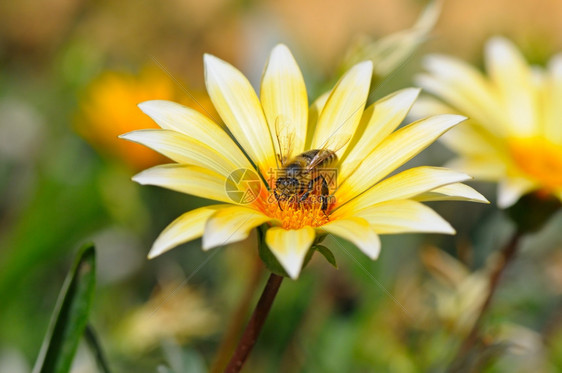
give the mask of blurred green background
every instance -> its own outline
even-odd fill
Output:
[[[98,286],[91,318],[115,372],[155,372],[160,364],[179,371],[206,371],[212,364],[223,333],[248,286],[263,287],[265,276],[256,257],[255,238],[204,254],[197,239],[149,262],[145,257],[155,237],[174,217],[207,201],[154,187],[141,187],[129,180],[136,171],[165,161],[155,153],[116,138],[119,133],[155,125],[134,106],[147,99],[168,99],[194,106],[185,88],[209,110],[213,110],[204,91],[202,55],[209,52],[239,67],[257,87],[269,50],[280,41],[289,45],[301,67],[312,99],[332,81],[350,44],[361,34],[376,39],[411,26],[427,3],[419,0],[277,1],[233,0],[109,1],[27,0],[0,3],[0,372],[29,372],[36,359],[56,298],[77,247],[92,240],[98,249]],[[470,322],[483,281],[486,261],[514,229],[495,205],[494,185],[473,183],[492,202],[491,206],[445,201],[431,205],[457,229],[457,236],[421,235],[384,236],[381,258],[374,263],[344,242],[359,264],[331,242],[340,269],[334,270],[326,261],[315,258],[298,281],[285,281],[246,371],[319,372],[413,372],[442,371],[453,356]],[[562,372],[562,217],[559,213],[543,230],[525,240],[521,255],[505,275],[488,321],[491,346],[486,372]],[[411,85],[411,78],[419,69],[420,56],[427,52],[449,53],[481,66],[482,45],[490,35],[501,34],[512,38],[531,62],[542,63],[562,48],[562,3],[556,1],[446,0],[438,23],[424,47],[375,91],[375,97]],[[411,163],[441,165],[452,155],[436,143]],[[72,372],[96,372],[93,358],[80,347]]]

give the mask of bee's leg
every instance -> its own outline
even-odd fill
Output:
[[[314,183],[318,178],[314,178],[316,179],[311,179],[308,184],[305,191],[300,198],[300,202],[304,202],[308,197],[313,189]]]
[[[328,216],[326,212],[328,205],[329,189],[328,184],[323,175],[321,175],[317,178],[321,178],[322,182],[321,189],[321,198],[320,196],[322,203],[321,208],[325,215]]]
[[[280,202],[281,196],[278,194],[277,189],[274,189],[274,195],[277,201],[279,209],[282,211],[283,211],[283,207],[282,209]]]
[[[291,198],[292,201],[290,202],[298,204],[297,205],[297,208],[300,209],[302,208],[301,202],[302,202],[300,198],[299,199],[298,194],[293,194]]]
[[[308,197],[310,193],[313,189],[315,183],[321,180],[321,194],[320,198],[321,202],[321,209],[327,216],[326,212],[328,205],[329,188],[326,180],[323,175],[320,175],[315,178],[311,180],[308,184],[306,192],[301,196],[300,200],[305,201]]]

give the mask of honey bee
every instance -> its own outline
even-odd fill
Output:
[[[278,159],[281,166],[280,176],[275,180],[275,188],[273,192],[279,207],[282,211],[281,201],[287,201],[299,204],[305,203],[312,193],[319,192],[318,198],[321,203],[321,209],[325,214],[329,204],[330,190],[328,180],[336,176],[334,171],[338,161],[337,151],[343,147],[349,140],[349,138],[343,139],[334,137],[340,144],[334,144],[335,141],[326,141],[322,148],[309,150],[290,158],[292,146],[292,135],[283,135],[283,130],[277,120],[276,123],[276,132],[279,149]],[[327,175],[328,171],[332,171],[332,175]]]

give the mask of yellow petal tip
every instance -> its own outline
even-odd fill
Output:
[[[361,73],[366,74],[372,75],[373,71],[373,63],[371,60],[367,60],[357,64],[352,68],[355,69],[359,69]]]
[[[148,113],[155,102],[160,101],[158,100],[147,100],[149,101],[144,101],[137,104],[137,106],[143,113],[148,114]]]
[[[147,255],[147,259],[149,260],[153,259],[158,256],[162,254],[162,250],[155,250],[155,247],[153,246]]]
[[[131,180],[139,184],[144,185],[145,185],[145,181],[143,175],[146,170],[145,171],[141,171],[141,172],[131,177]]]

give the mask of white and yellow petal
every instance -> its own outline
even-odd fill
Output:
[[[555,56],[550,60],[548,68],[548,77],[546,90],[544,94],[544,131],[545,137],[549,139],[553,142],[562,145],[562,127],[561,123],[562,119],[562,105],[559,104],[562,102],[562,53]]]
[[[365,219],[357,217],[349,217],[347,218],[338,219],[324,225],[319,228],[321,230],[341,237],[352,243],[370,258],[374,260],[378,258],[380,252],[381,244],[380,240],[378,236],[370,225]]]
[[[465,181],[471,179],[469,175],[444,168],[423,166],[412,168],[392,176],[378,183],[363,193],[354,198],[340,207],[333,213],[334,217],[343,216],[381,202],[400,199],[408,199],[420,194],[427,192],[446,185]]]
[[[448,185],[442,186],[415,196],[411,199],[421,202],[434,201],[466,201],[482,203],[490,203],[484,196],[468,185],[461,183],[454,183]]]
[[[459,157],[447,162],[446,167],[463,172],[481,180],[490,181],[496,181],[506,176],[508,167],[502,159],[489,154],[480,156]]]
[[[405,118],[419,94],[420,90],[415,88],[407,88],[394,93],[383,98],[368,107],[363,114],[356,134],[351,144],[348,154],[342,159],[340,169],[339,178],[344,179],[391,133],[398,127]]]
[[[161,100],[145,101],[138,105],[141,110],[150,117],[162,128],[168,130],[172,130],[189,137],[204,144],[226,158],[238,168],[250,168],[251,164],[238,146],[220,126],[204,115],[195,110],[173,102]]]
[[[338,203],[344,203],[372,186],[400,166],[412,158],[432,143],[446,131],[467,118],[459,115],[449,115],[445,114],[435,116],[415,122],[391,134],[367,157],[347,179],[341,180],[335,195]]]
[[[342,77],[331,92],[324,107],[321,112],[316,126],[311,145],[311,149],[332,148],[331,144],[338,145],[339,149],[338,154],[343,154],[348,144],[341,146],[339,140],[351,139],[359,124],[368,96],[372,76],[373,66],[371,61],[365,61],[354,66]]]
[[[424,58],[424,65],[430,74],[423,74],[417,77],[416,81],[424,89],[438,96],[446,97],[448,103],[458,111],[462,113],[470,113],[470,117],[481,123],[495,122],[499,125],[489,130],[495,133],[505,133],[509,123],[505,118],[505,114],[498,104],[499,100],[489,81],[475,68],[462,61],[449,57],[437,55],[432,55]]]
[[[251,208],[239,206],[229,206],[221,209],[215,212],[207,221],[204,230],[203,238],[202,242],[204,251],[215,247],[226,245],[230,243],[237,242],[246,239],[252,229],[272,219],[257,210]]]
[[[158,186],[203,198],[229,203],[236,203],[226,194],[227,179],[223,176],[213,171],[196,166],[183,165],[177,164],[165,164],[150,168],[139,173],[133,177],[133,181],[137,182],[142,185],[151,185]],[[237,189],[233,185],[232,190]]]
[[[524,178],[516,178],[510,177],[500,181],[498,185],[498,199],[497,203],[500,208],[505,208],[509,207],[518,201],[520,197],[529,192],[538,188],[537,184],[528,179]]]
[[[271,169],[276,167],[275,152],[272,139],[260,101],[250,83],[242,73],[231,65],[211,55],[205,55],[204,59],[205,69],[205,80],[208,93],[217,111],[232,134],[264,175]]]
[[[537,88],[530,68],[521,54],[513,44],[504,38],[494,37],[486,44],[486,67],[492,81],[499,95],[501,103],[509,121],[509,135],[515,137],[530,137],[538,134],[538,129],[536,125],[538,118],[537,97]]]
[[[318,97],[311,105],[308,112],[308,126],[306,142],[305,149],[312,149],[312,140],[317,126],[318,120],[323,109],[329,97],[330,97],[331,91],[327,91]]]
[[[430,208],[418,202],[411,200],[392,200],[371,206],[356,213],[356,216],[364,218],[378,234],[391,234],[417,232],[449,234],[455,234],[455,230],[451,226],[451,225]]]
[[[277,142],[277,135],[281,136],[280,141],[291,142],[291,144],[280,144],[284,146],[290,146],[291,154],[281,154],[289,158],[304,152],[307,133],[308,101],[306,88],[302,74],[294,58],[288,48],[284,44],[279,44],[272,51],[265,69],[261,84],[260,95],[261,102],[274,143],[277,153],[282,153],[284,149],[279,149]]]
[[[156,239],[148,255],[149,260],[156,257],[179,245],[202,236],[204,232],[204,228],[207,221],[218,209],[226,207],[230,205],[211,205],[192,210],[180,216],[165,228]]]
[[[297,230],[287,230],[280,227],[272,227],[267,230],[265,239],[268,247],[291,278],[294,279],[298,278],[306,255],[315,238],[315,230],[309,225]]]
[[[138,130],[122,135],[121,138],[144,145],[158,152],[176,162],[181,164],[192,165],[210,169],[226,177],[239,168],[237,164],[233,163],[228,159],[214,149],[192,138],[172,130],[156,130]]]

